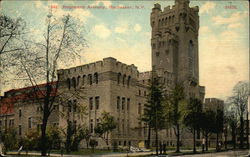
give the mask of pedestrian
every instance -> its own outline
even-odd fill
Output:
[[[203,138],[202,141],[202,151],[204,154],[205,144],[205,138]]]
[[[164,156],[166,153],[166,145],[167,144],[163,143],[163,150]]]
[[[162,143],[160,141],[160,154],[162,154]]]

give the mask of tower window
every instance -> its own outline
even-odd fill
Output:
[[[117,100],[117,110],[119,110],[120,106],[120,97],[118,95]]]
[[[99,96],[97,97],[95,97],[95,101],[96,109],[97,111],[99,108]]]
[[[93,110],[93,98],[91,96],[89,99],[89,106],[90,110]]]

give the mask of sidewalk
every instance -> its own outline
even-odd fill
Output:
[[[156,151],[151,151],[147,152],[143,152],[128,153],[112,153],[97,155],[98,154],[88,155],[73,155],[65,154],[62,156],[59,154],[51,153],[50,156],[53,157],[125,157],[130,156],[128,157],[137,156],[144,156],[148,155],[154,157],[156,157],[155,152]],[[174,157],[183,157],[181,156],[190,157],[244,157],[248,154],[248,150],[240,150],[236,151],[228,150],[230,151],[220,152],[206,153],[198,154],[182,155],[178,155]],[[31,152],[27,154],[30,156],[34,155],[35,156],[40,156],[40,153],[38,152]],[[8,152],[8,155],[18,155],[18,152]],[[182,153],[185,153],[192,152],[192,150],[182,150]],[[159,157],[169,157],[173,155],[171,155],[159,155]],[[167,151],[167,154],[171,154],[174,152],[172,151]],[[26,155],[25,151],[20,154],[22,155]]]

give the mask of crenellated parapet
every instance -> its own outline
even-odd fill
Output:
[[[114,58],[110,57],[106,58],[105,58],[101,61],[99,61],[83,65],[66,69],[61,69],[57,71],[58,75],[60,79],[66,79],[70,77],[77,77],[79,76],[97,73],[101,73],[111,71],[111,72],[120,73],[124,74],[129,75],[134,78],[136,78],[137,77],[139,73],[136,66],[134,64],[128,65],[118,61]]]

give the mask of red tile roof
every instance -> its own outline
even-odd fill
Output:
[[[10,114],[14,113],[14,104],[19,101],[23,101],[32,100],[39,98],[40,99],[45,97],[46,93],[46,89],[42,87],[46,87],[46,83],[43,84],[40,84],[36,86],[32,86],[23,88],[8,90],[10,91],[5,92],[5,96],[1,98],[0,103],[0,114]],[[57,90],[56,88],[52,88],[52,92],[51,92],[50,96],[56,96],[57,92]],[[52,82],[54,83],[49,83],[55,86],[57,82]],[[34,92],[34,89],[40,89],[35,91],[37,92]]]

